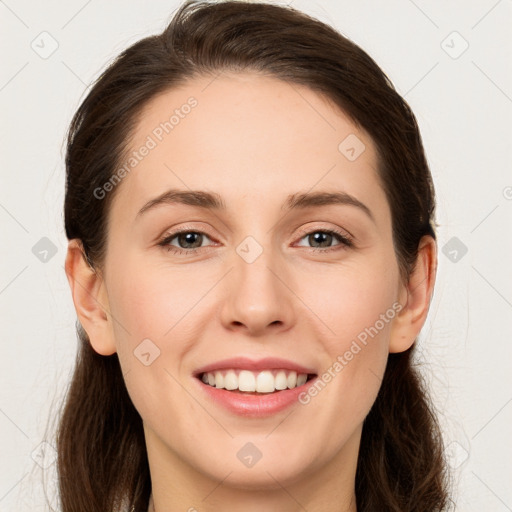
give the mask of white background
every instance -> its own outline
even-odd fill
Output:
[[[419,353],[441,417],[455,478],[457,510],[468,512],[504,512],[512,509],[510,424],[512,417],[511,355],[512,351],[512,76],[512,0],[450,1],[395,0],[386,2],[346,0],[293,1],[293,5],[334,26],[368,52],[386,72],[418,117],[438,196],[439,274],[431,311],[419,345]],[[43,446],[48,421],[52,420],[70,376],[76,350],[75,313],[63,267],[67,242],[63,227],[64,168],[63,157],[65,131],[88,86],[112,57],[140,38],[163,30],[178,5],[178,1],[112,1],[84,0],[35,2],[0,0],[1,43],[0,92],[1,120],[0,185],[0,312],[1,316],[0,391],[0,511],[46,511],[42,491],[44,474],[51,494],[54,478],[52,438]],[[45,236],[56,246],[56,254],[43,263],[31,250]],[[443,247],[453,236],[459,239],[455,262],[441,252]],[[59,47],[45,60],[30,45],[50,50],[53,39]],[[461,243],[468,249],[464,256],[460,250]]]

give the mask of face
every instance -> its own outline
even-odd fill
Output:
[[[144,423],[148,453],[163,469],[220,481],[229,474],[229,485],[245,488],[293,484],[330,471],[339,474],[355,464],[362,423],[376,397],[384,371],[402,290],[392,237],[390,209],[377,173],[377,154],[372,140],[329,102],[310,89],[250,73],[195,79],[152,100],[140,117],[124,162],[129,170],[118,185],[110,211],[104,281],[111,318],[111,341],[118,354],[129,394]]]

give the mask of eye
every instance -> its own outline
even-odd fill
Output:
[[[202,242],[210,238],[205,232],[194,230],[180,230],[166,235],[165,238],[158,243],[159,246],[164,247],[170,252],[177,254],[195,254],[199,249],[205,247]],[[300,240],[306,239],[311,244],[319,244],[319,247],[311,247],[312,251],[328,252],[333,250],[337,250],[349,247],[353,247],[353,242],[350,236],[335,230],[317,230],[319,229],[304,233]],[[333,241],[339,242],[333,246],[331,245]]]
[[[168,251],[178,254],[194,254],[199,248],[203,247],[203,242],[205,237],[209,239],[208,235],[204,232],[192,230],[182,230],[167,235],[163,240],[158,243],[159,246],[166,247]],[[172,243],[175,239],[178,245],[178,247]]]
[[[353,242],[350,236],[335,230],[320,230],[308,231],[301,239],[302,240],[307,239],[308,243],[313,244],[319,244],[321,247],[312,247],[312,249],[316,251],[327,252],[353,246]],[[329,246],[335,239],[339,243],[333,246]],[[327,249],[323,248],[327,247]]]

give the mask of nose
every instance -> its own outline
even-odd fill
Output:
[[[229,273],[224,291],[225,297],[221,312],[221,321],[227,330],[236,330],[251,336],[263,336],[280,332],[290,329],[295,321],[295,316],[293,286],[284,264],[270,249],[265,248],[255,260],[245,259],[237,253],[233,258],[234,267]]]

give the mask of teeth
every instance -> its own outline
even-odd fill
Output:
[[[276,391],[295,388],[306,383],[307,379],[307,373],[298,374],[294,371],[284,370],[266,370],[258,372],[254,372],[245,370],[230,369],[226,370],[203,373],[201,377],[202,382],[216,388],[230,390],[237,390],[245,392],[271,393]]]
[[[267,393],[275,391],[275,381],[274,377],[270,371],[262,371],[257,375],[256,382],[256,391],[262,393]]]
[[[215,387],[219,388],[223,388],[224,386],[224,378],[221,372],[216,372],[215,375]]]
[[[230,370],[226,374],[224,378],[224,388],[228,390],[233,390],[238,389],[238,378],[234,371]],[[221,372],[217,372],[215,373],[219,373]]]
[[[288,386],[286,372],[284,371],[278,371],[275,377],[275,389],[278,390],[282,390],[287,389]]]
[[[240,391],[245,391],[252,392],[256,391],[256,380],[252,372],[244,370],[239,373],[238,379],[238,387]]]

